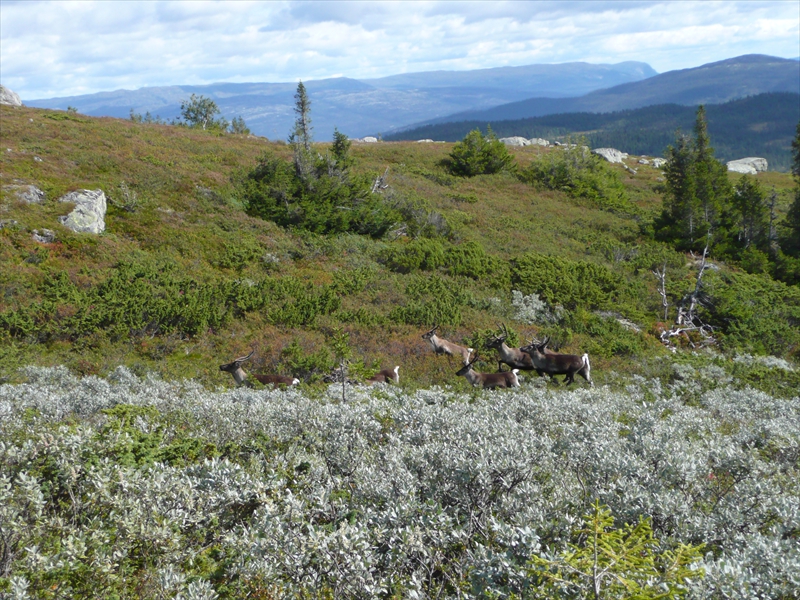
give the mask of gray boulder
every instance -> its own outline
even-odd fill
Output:
[[[729,171],[747,174],[756,174],[757,172],[766,171],[768,167],[768,164],[766,159],[758,157],[747,157],[745,158],[739,159],[727,162],[727,167]]]
[[[70,202],[76,205],[74,210],[67,215],[59,217],[59,221],[66,227],[76,232],[100,234],[106,229],[104,219],[107,207],[107,203],[104,191],[99,190],[80,190],[69,193],[59,199],[60,202]]]
[[[535,145],[542,146],[546,147],[550,145],[550,142],[548,140],[541,138],[532,138],[528,140],[531,145]]]
[[[653,167],[661,169],[659,168],[663,167],[666,164],[667,160],[663,158],[653,158],[651,163]]]
[[[41,231],[34,229],[32,233],[32,239],[39,243],[45,243],[49,244],[54,242],[56,238],[55,232],[49,229],[42,229]]]
[[[628,157],[628,154],[612,148],[598,148],[593,150],[591,152],[600,156],[609,162],[614,163],[622,163],[624,159]]]
[[[531,144],[526,138],[519,136],[513,136],[511,137],[500,138],[499,141],[508,146],[527,146]]]
[[[42,204],[45,200],[45,193],[34,185],[16,184],[3,186],[2,188],[5,193],[13,195],[16,199],[27,204]]]
[[[1,85],[0,86],[0,104],[15,106],[22,106],[22,102],[18,94],[7,88]]]

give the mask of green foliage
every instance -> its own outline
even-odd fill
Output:
[[[707,275],[705,291],[708,295],[707,319],[710,324],[719,327],[724,334],[722,341],[723,347],[728,350],[739,349],[751,352],[775,355],[798,355],[800,351],[800,288],[772,280],[768,275],[712,272]]]
[[[670,146],[666,153],[667,163],[664,170],[666,180],[663,211],[653,224],[657,239],[673,243],[678,249],[701,251],[708,242],[708,233],[713,231],[712,244],[725,243],[729,240],[733,212],[732,203],[733,191],[728,179],[726,166],[714,158],[714,152],[710,145],[704,107],[700,106],[697,111],[694,140],[679,134],[674,147]]]
[[[228,127],[228,122],[223,118],[214,118],[221,113],[216,103],[210,98],[200,95],[192,94],[190,99],[181,101],[181,115],[183,119],[188,126],[205,130],[207,129],[224,130]]]
[[[459,326],[463,319],[461,308],[468,304],[470,297],[462,287],[437,275],[426,276],[413,276],[405,291],[410,300],[405,305],[396,307],[390,311],[388,318],[395,323],[403,323],[411,325],[428,326],[432,323],[443,325]]]
[[[592,512],[583,517],[583,527],[573,532],[573,540],[564,551],[557,554],[531,557],[530,575],[540,586],[534,593],[534,598],[593,598],[597,600],[619,598],[647,600],[682,598],[689,592],[687,585],[691,580],[702,578],[704,570],[693,567],[701,561],[703,545],[678,544],[674,549],[663,549],[654,537],[649,519],[642,518],[635,524],[625,524],[616,528],[611,510],[596,500],[592,507]]]
[[[582,141],[576,145],[569,144],[561,149],[543,154],[518,173],[521,180],[544,189],[562,191],[574,198],[586,199],[601,209],[628,212],[636,212],[628,200],[625,188],[617,172],[613,169],[600,157],[591,153]]]
[[[437,239],[417,238],[409,241],[403,240],[388,246],[383,252],[381,258],[390,270],[401,273],[409,273],[420,270],[429,271],[435,270],[445,263],[445,246],[443,242]]]
[[[622,285],[622,278],[602,265],[583,261],[574,261],[532,252],[524,255],[512,263],[511,272],[511,279],[513,287],[525,294],[535,293],[552,306],[561,305],[570,310],[579,307],[588,309],[595,308],[603,308],[609,306]]]
[[[262,311],[268,322],[289,326],[308,325],[314,323],[317,317],[335,312],[340,306],[340,298],[331,286],[315,286],[290,278],[266,278],[257,283],[222,278],[206,282],[198,282],[194,277],[180,272],[175,264],[170,262],[131,261],[119,263],[99,284],[86,288],[76,285],[64,271],[48,273],[37,292],[43,299],[40,305],[30,304],[0,313],[0,327],[13,336],[24,339],[32,336],[41,341],[68,339],[73,341],[102,331],[112,340],[146,334],[153,335],[184,334],[193,336],[229,323],[232,317],[255,311]]]
[[[449,169],[455,175],[469,177],[484,174],[493,174],[512,169],[514,159],[504,144],[497,139],[491,128],[487,126],[487,132],[485,136],[479,129],[472,130],[462,141],[455,144],[449,156],[450,160]]]
[[[241,116],[237,116],[232,119],[229,129],[230,133],[241,135],[249,135],[251,132],[247,126],[244,120]]]
[[[335,367],[335,359],[327,346],[322,345],[313,349],[303,349],[295,339],[289,345],[283,348],[280,355],[282,368],[299,378],[306,379],[312,379],[328,373]]]
[[[350,162],[346,144],[340,140],[332,161],[320,156],[312,168],[302,167],[308,172],[300,177],[297,169],[283,159],[264,153],[254,168],[246,173],[238,182],[238,192],[249,214],[272,221],[281,226],[323,234],[351,232],[380,238],[401,220],[399,212],[385,202],[381,194],[370,193],[370,176],[351,174],[346,167]]]
[[[500,258],[488,255],[480,244],[476,242],[466,242],[461,244],[452,246],[445,252],[443,264],[450,275],[468,277],[472,279],[482,281],[495,288],[508,289],[510,282],[510,269],[507,261]]]
[[[792,143],[792,151],[793,161],[791,170],[795,180],[794,198],[787,215],[783,228],[781,239],[781,247],[784,252],[791,257],[800,258],[800,122],[798,122],[796,128],[796,133]],[[800,276],[799,276],[792,281],[800,281]]]

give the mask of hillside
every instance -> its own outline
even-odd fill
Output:
[[[800,289],[710,258],[698,314],[715,328],[713,346],[694,331],[684,332],[668,350],[657,337],[668,325],[653,269],[663,269],[670,312],[698,283],[698,258],[653,241],[647,227],[661,204],[661,171],[636,163],[609,166],[579,149],[514,148],[517,169],[587,155],[616,193],[612,201],[530,186],[514,173],[455,178],[445,166],[454,145],[399,142],[354,145],[316,144],[312,149],[354,164],[348,171],[326,161],[334,181],[385,181],[380,190],[360,199],[378,214],[401,215],[386,235],[312,234],[251,216],[255,174],[293,172],[292,148],[265,139],[30,108],[0,106],[0,587],[3,598],[264,598],[559,598],[568,583],[570,597],[610,596],[785,599],[797,597],[800,418]],[[562,351],[590,355],[594,387],[579,378],[572,387],[525,370],[516,389],[479,390],[455,375],[461,361],[434,354],[420,336],[436,323],[441,335],[479,351],[478,369],[495,372],[497,355],[485,346],[503,327],[512,346],[546,336]],[[57,221],[73,207],[56,199],[75,188],[103,189],[109,197],[104,234],[75,234]],[[287,389],[239,386],[218,366],[252,351],[246,370],[296,375],[303,382]],[[348,375],[359,383],[382,366],[400,365],[400,383],[374,386],[326,383],[339,358],[349,358]],[[764,172],[754,180],[777,194],[776,216],[783,219],[795,187],[788,173]],[[17,198],[14,185],[38,185],[46,200],[29,204]],[[323,209],[325,179],[319,177],[315,208]],[[35,241],[45,228],[56,236],[48,242]],[[353,208],[336,195],[336,209]]]
[[[591,147],[612,147],[636,155],[662,156],[667,146],[674,143],[676,131],[691,132],[694,123],[697,107],[674,104],[661,104],[642,108],[606,113],[563,113],[524,119],[492,120],[488,122],[498,137],[517,136],[565,141],[569,137],[584,137]],[[706,107],[710,134],[713,139],[717,157],[725,161],[750,156],[766,157],[771,170],[788,171],[791,163],[791,144],[795,127],[800,118],[800,94],[782,92],[763,94],[719,104],[710,104]],[[470,131],[477,128],[485,131],[487,121],[468,120],[428,125],[385,136],[386,141],[429,139],[453,142],[461,139]]]
[[[624,62],[615,65],[579,63],[492,68],[467,71],[445,71],[410,73],[360,81],[344,77],[304,82],[314,98],[314,124],[317,140],[331,140],[335,127],[351,137],[362,137],[377,131],[386,131],[409,123],[470,109],[484,108],[528,98],[539,92],[558,97],[577,95],[654,75],[655,71],[645,63]],[[241,115],[255,134],[275,139],[284,139],[292,125],[295,82],[279,83],[255,82],[251,83],[218,83],[200,86],[181,85],[105,92],[80,96],[22,100],[27,106],[65,110],[70,106],[76,107],[82,114],[126,118],[132,109],[137,113],[157,115],[168,121],[180,116],[180,103],[194,93],[212,98],[228,120]]]
[[[560,99],[548,97],[536,97],[483,110],[463,112],[442,117],[418,125],[468,120],[491,121],[528,118],[559,113],[586,112],[601,113],[633,109],[651,105],[672,103],[686,106],[704,104],[717,104],[764,93],[777,92],[800,93],[800,61],[761,55],[744,55],[693,68],[665,72],[646,79],[591,92],[579,97]]]
[[[685,257],[641,236],[641,221],[660,207],[657,170],[642,165],[635,177],[616,166],[626,190],[626,202],[609,209],[556,192],[536,190],[510,174],[455,178],[441,166],[451,147],[446,144],[386,143],[353,146],[356,169],[372,178],[389,167],[386,201],[400,207],[420,236],[417,242],[398,234],[378,239],[354,235],[324,236],[286,230],[244,213],[235,183],[264,150],[288,160],[291,148],[253,137],[221,136],[194,130],[3,105],[0,167],[3,188],[0,269],[4,293],[0,300],[0,377],[15,378],[19,366],[64,364],[81,373],[105,373],[123,364],[142,374],[152,369],[169,378],[191,377],[215,386],[232,383],[217,366],[256,349],[251,369],[290,372],[312,382],[332,368],[336,335],[348,334],[356,373],[400,363],[406,383],[467,385],[453,376],[458,364],[431,355],[419,335],[438,322],[445,337],[478,348],[491,368],[494,356],[481,346],[503,321],[519,342],[549,334],[565,351],[590,351],[598,382],[608,381],[615,370],[661,371],[647,361],[666,352],[651,333],[662,307],[651,268],[669,263],[672,306],[692,285],[692,265]],[[798,293],[765,277],[723,268],[716,280],[718,299],[715,318],[739,324],[726,340],[728,350],[796,356],[800,342],[791,324]],[[105,234],[74,234],[56,222],[69,208],[54,200],[75,188],[104,189],[109,197]],[[567,316],[559,324],[531,321],[523,314],[534,293],[565,307]],[[29,205],[16,201],[5,186],[20,181],[36,185],[46,193],[46,203]],[[787,210],[792,182],[787,174],[762,173],[761,185],[777,187],[779,216]],[[757,291],[750,311],[733,313],[732,295]],[[538,158],[539,149],[522,147],[514,152],[521,167]],[[43,245],[32,238],[33,229],[53,229],[56,242]],[[634,322],[640,331],[626,329],[616,317]],[[423,257],[431,252],[441,257],[429,265]],[[568,279],[548,281],[550,271]]]

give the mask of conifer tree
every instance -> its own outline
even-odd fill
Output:
[[[300,80],[296,90],[294,111],[296,115],[295,125],[289,138],[289,143],[293,146],[295,171],[298,176],[306,186],[312,187],[312,175],[315,159],[312,153],[312,130],[310,113],[311,103],[304,85]]]
[[[795,184],[794,199],[790,207],[784,224],[785,232],[781,246],[784,253],[794,257],[800,257],[800,122],[798,122],[795,137],[792,144],[793,156],[792,173],[795,179]]]
[[[714,151],[710,144],[704,106],[699,106],[697,113],[693,141],[679,133],[675,147],[670,146],[666,153],[668,162],[665,168],[665,186],[664,209],[661,216],[654,223],[657,237],[666,241],[674,242],[678,248],[685,250],[699,250],[705,245],[709,231],[713,232],[716,240],[723,241],[729,234],[732,216],[731,200],[733,191],[728,179],[726,166],[714,158]]]

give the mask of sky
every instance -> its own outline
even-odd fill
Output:
[[[543,63],[554,64],[577,61],[599,64],[633,60],[649,63],[658,73],[692,67],[745,54],[765,54],[787,58],[800,57],[800,0],[721,1],[484,1],[348,2],[219,0],[212,2],[188,1],[68,1],[0,0],[0,83],[20,95],[22,101],[155,86],[208,84],[218,82],[297,82],[343,76],[360,79],[431,70],[464,70]]]

